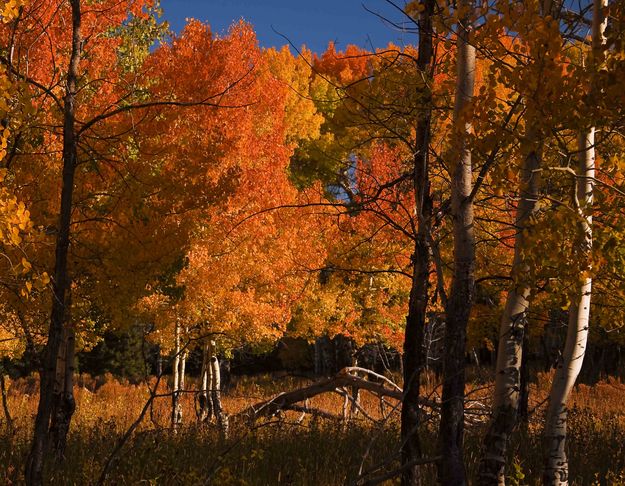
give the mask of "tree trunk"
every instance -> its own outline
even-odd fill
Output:
[[[543,473],[543,484],[551,486],[559,486],[568,485],[568,462],[565,449],[567,432],[567,401],[583,364],[588,336],[592,283],[592,279],[589,275],[592,244],[592,210],[595,169],[595,128],[591,127],[579,134],[578,142],[579,158],[579,176],[576,180],[576,204],[580,213],[580,238],[576,243],[584,261],[579,271],[585,274],[582,278],[577,301],[573,301],[569,310],[568,330],[562,359],[557,368],[551,390],[545,425],[545,467]],[[593,50],[595,55],[599,53],[605,44],[604,34],[607,22],[604,12],[608,0],[593,0]],[[591,98],[597,96],[596,92],[591,94]]]
[[[517,416],[517,420],[523,425],[527,426],[529,419],[529,383],[530,379],[529,366],[529,336],[527,326],[525,327],[524,333],[520,374],[520,390],[518,411]]]
[[[182,424],[182,405],[180,400],[181,396],[181,385],[183,380],[181,376],[183,357],[183,352],[181,348],[180,327],[177,321],[175,327],[175,338],[174,359],[172,369],[173,379],[172,390],[171,426],[174,433],[176,434]]]
[[[457,77],[454,116],[455,134],[458,159],[452,169],[451,200],[451,209],[454,239],[454,267],[449,300],[446,311],[445,344],[441,417],[439,439],[441,443],[441,460],[439,464],[439,479],[442,485],[461,486],[467,484],[463,456],[465,365],[467,327],[474,297],[475,277],[475,240],[473,224],[473,204],[470,195],[472,191],[472,160],[468,142],[471,126],[466,114],[474,94],[475,66],[475,49],[469,42],[473,12],[471,0],[461,0],[457,7],[467,13],[458,22],[457,49]]]
[[[228,433],[228,418],[223,410],[221,400],[221,376],[218,358],[216,352],[216,342],[211,340],[209,343],[209,350],[211,374],[211,381],[210,388],[212,404],[212,408],[223,437],[227,437]]]
[[[55,385],[54,401],[53,412],[51,418],[50,432],[53,449],[57,459],[63,459],[71,420],[76,407],[73,391],[74,377],[75,347],[75,330],[68,324],[64,332],[63,344],[60,350],[59,359],[57,362],[57,381]]]
[[[63,159],[61,201],[56,243],[54,278],[52,284],[53,292],[51,318],[40,383],[40,395],[34,429],[33,440],[25,471],[26,483],[30,486],[42,485],[43,479],[43,468],[49,442],[49,427],[53,410],[54,386],[57,356],[62,345],[63,329],[65,321],[66,292],[69,284],[67,259],[69,250],[72,206],[75,171],[77,160],[77,139],[75,129],[75,99],[82,38],[80,29],[81,21],[80,0],[70,0],[72,15],[72,45],[66,83],[66,89],[64,102]]]
[[[157,377],[161,377],[163,373],[163,359],[160,345],[157,345],[157,349],[156,368],[156,373]]]
[[[523,342],[529,304],[528,300],[530,292],[529,286],[525,282],[508,290],[506,302],[500,325],[492,415],[487,434],[485,451],[480,464],[480,484],[491,485],[505,485],[505,471],[506,453],[509,437],[515,425],[518,411]],[[520,196],[516,214],[516,231],[512,274],[521,275],[526,269],[523,253],[525,242],[524,232],[530,217],[537,209],[539,185],[539,178],[537,170],[541,164],[541,157],[537,142],[537,135],[530,127],[526,135],[527,152],[522,169],[522,176]]]
[[[425,80],[423,91],[420,95],[423,101],[416,127],[413,178],[413,189],[415,197],[415,210],[417,222],[417,233],[415,237],[413,260],[413,271],[405,333],[403,352],[403,368],[404,390],[401,415],[401,462],[403,469],[401,481],[402,486],[412,486],[420,484],[419,466],[414,462],[422,456],[418,432],[420,421],[419,413],[420,379],[424,364],[423,344],[428,300],[429,275],[431,263],[429,238],[431,229],[432,201],[429,178],[429,158],[431,107],[431,86],[429,86],[433,56],[433,32],[432,17],[436,3],[434,0],[424,0],[424,8],[418,17],[419,33],[417,68]]]
[[[203,347],[203,355],[200,382],[200,389],[198,397],[199,406],[198,419],[201,422],[208,422],[212,420],[213,416],[212,398],[209,392],[209,387],[212,379],[209,352],[209,346],[208,344]]]

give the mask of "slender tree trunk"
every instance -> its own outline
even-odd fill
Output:
[[[189,353],[185,350],[181,354],[179,362],[179,390],[184,391],[185,389],[186,367],[186,361]]]
[[[65,316],[65,320],[61,344],[57,358],[53,400],[53,411],[51,415],[50,435],[52,447],[57,460],[63,460],[71,419],[76,407],[73,390],[74,381],[75,351],[75,330],[71,323],[71,290],[68,289]]]
[[[571,391],[580,372],[585,354],[588,336],[592,283],[592,279],[588,274],[590,268],[585,266],[579,270],[584,273],[578,297],[570,306],[567,335],[562,359],[557,368],[550,393],[545,428],[545,467],[543,473],[543,484],[551,486],[561,486],[568,485],[568,462],[565,448],[567,432],[567,404]],[[576,180],[576,204],[580,213],[580,237],[576,244],[585,261],[589,265],[592,247],[592,210],[595,169],[595,128],[591,127],[587,130],[580,132],[578,139],[579,161],[579,176]],[[594,0],[593,29],[593,50],[595,55],[599,54],[605,43],[604,34],[607,22],[604,12],[608,0]]]
[[[69,248],[75,172],[77,161],[77,139],[75,129],[75,99],[82,38],[80,29],[81,21],[80,0],[70,0],[72,15],[72,45],[66,83],[66,90],[64,103],[63,150],[63,164],[60,212],[57,233],[52,305],[51,317],[48,336],[40,382],[40,394],[31,449],[26,465],[25,475],[26,483],[30,486],[40,486],[43,481],[43,468],[49,442],[49,429],[53,406],[54,386],[57,356],[62,343],[62,337],[65,320],[66,293],[69,285],[67,256]]]
[[[529,382],[530,378],[529,367],[529,344],[530,346],[528,329],[526,325],[524,333],[520,374],[520,388],[519,403],[517,417],[517,421],[527,426],[529,418]]]
[[[58,460],[63,459],[71,420],[76,406],[73,392],[74,378],[75,354],[75,330],[69,326],[64,331],[64,336],[62,350],[59,356],[56,389],[55,388],[54,405],[51,420],[50,432],[53,449]]]
[[[156,373],[157,377],[161,377],[163,373],[163,359],[160,345],[157,345],[157,349],[156,368]]]
[[[217,423],[224,437],[227,437],[228,433],[228,418],[223,410],[221,400],[221,376],[218,358],[216,352],[216,342],[211,340],[209,344],[210,365],[211,371],[211,383],[210,388],[213,412],[217,420]]]
[[[182,380],[181,376],[183,355],[181,347],[180,326],[176,321],[175,330],[175,338],[174,359],[172,369],[173,379],[172,390],[171,426],[174,433],[178,431],[182,423],[182,405],[180,400],[181,396],[181,386]]]
[[[466,477],[463,454],[466,333],[474,296],[475,278],[475,240],[473,222],[473,203],[469,196],[472,191],[472,158],[468,143],[471,127],[466,112],[474,95],[475,65],[475,49],[469,42],[473,12],[472,0],[460,0],[457,7],[466,13],[458,22],[457,47],[457,76],[454,118],[458,159],[452,169],[451,208],[454,239],[454,268],[448,305],[446,311],[445,345],[440,429],[441,459],[439,466],[439,479],[442,485],[461,486],[466,484]]]
[[[479,475],[481,485],[505,485],[505,474],[506,452],[509,439],[517,419],[519,403],[523,340],[527,319],[530,289],[525,282],[508,290],[506,302],[500,325],[492,416],[489,426],[485,443],[485,452],[481,461]],[[527,269],[523,254],[525,243],[524,229],[528,226],[529,218],[537,209],[539,185],[539,178],[537,170],[541,164],[541,157],[536,132],[529,127],[525,142],[527,151],[523,162],[520,196],[516,214],[516,232],[512,274],[521,274]]]
[[[213,419],[213,415],[212,398],[209,392],[209,387],[212,379],[209,352],[209,346],[208,344],[203,347],[203,356],[200,381],[200,389],[198,401],[199,401],[199,411],[198,418],[200,422],[207,422]]]
[[[429,274],[431,265],[431,251],[429,242],[432,211],[432,201],[429,178],[429,157],[431,106],[431,87],[429,83],[433,58],[433,32],[432,17],[436,3],[434,0],[425,0],[418,20],[419,30],[419,43],[417,65],[419,72],[426,81],[421,94],[422,104],[416,128],[413,179],[417,225],[413,257],[413,272],[403,350],[403,367],[404,389],[401,416],[401,461],[403,469],[401,481],[402,486],[414,486],[420,484],[419,465],[409,465],[421,456],[421,449],[418,432],[420,421],[419,399],[420,393],[420,379],[424,364],[423,344],[428,300]]]

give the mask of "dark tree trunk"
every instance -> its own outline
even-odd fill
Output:
[[[37,486],[43,484],[43,466],[49,443],[50,424],[54,403],[54,390],[57,356],[62,345],[66,308],[66,295],[69,283],[67,262],[69,246],[75,170],[77,162],[77,139],[75,129],[75,100],[81,44],[81,21],[80,0],[70,0],[72,15],[72,46],[66,82],[66,90],[64,103],[63,150],[63,162],[61,200],[59,222],[57,233],[51,318],[40,383],[40,395],[34,429],[33,442],[26,466],[25,475],[26,483],[30,486]]]
[[[421,456],[421,449],[418,432],[420,422],[419,413],[420,378],[424,365],[424,357],[423,346],[428,295],[428,285],[431,262],[429,239],[432,211],[429,176],[429,157],[431,106],[431,93],[429,83],[425,83],[422,95],[423,103],[417,123],[416,132],[413,178],[417,224],[413,258],[413,272],[405,334],[403,361],[404,392],[401,415],[401,438],[402,486],[420,485],[419,465],[409,465]],[[427,0],[423,3],[425,7],[419,16],[419,46],[417,66],[425,80],[431,79],[431,68],[433,57],[433,35],[432,16],[436,2],[432,0]]]
[[[50,434],[52,446],[57,459],[63,459],[71,420],[76,406],[73,392],[75,351],[75,333],[74,329],[68,327],[64,332],[64,336],[61,353],[62,358],[57,375],[57,382],[55,388],[53,410],[51,417]]]

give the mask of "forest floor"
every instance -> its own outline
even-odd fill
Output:
[[[186,394],[183,401],[185,426],[175,435],[168,427],[171,399],[167,396],[155,399],[151,410],[113,460],[106,484],[183,485],[207,484],[222,485],[354,485],[365,479],[370,480],[398,467],[399,418],[391,398],[382,411],[378,398],[362,392],[362,407],[373,421],[360,414],[347,423],[341,420],[344,399],[335,393],[314,397],[307,406],[335,414],[337,419],[303,417],[300,412],[291,412],[253,425],[231,420],[228,438],[224,439],[214,425],[201,426],[196,423],[193,393]],[[104,464],[130,425],[136,420],[149,397],[147,384],[134,385],[118,381],[110,376],[93,378],[81,374],[75,389],[77,404],[64,462],[49,476],[51,484],[96,485]],[[571,485],[625,485],[625,384],[610,381],[591,386],[577,386],[571,403],[569,451]],[[13,430],[9,431],[3,415],[0,436],[0,485],[23,484],[22,473],[36,407],[38,383],[35,377],[11,382],[8,392],[8,405],[13,421]],[[530,422],[516,433],[511,452],[510,485],[538,484],[541,462],[540,434],[545,394],[549,387],[550,375],[540,375],[536,383],[530,387]],[[272,395],[309,383],[301,378],[256,376],[241,378],[223,395],[224,410],[231,415]],[[473,423],[468,425],[465,443],[466,460],[470,475],[474,475],[484,434],[484,422],[477,415]],[[435,415],[421,432],[425,456],[435,456]],[[467,388],[473,404],[487,406],[488,386],[475,384]],[[435,466],[423,466],[425,484],[435,484]],[[158,392],[168,394],[164,382]],[[436,389],[430,388],[431,395],[435,397]]]

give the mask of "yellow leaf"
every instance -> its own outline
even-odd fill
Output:
[[[23,257],[21,263],[24,268],[24,271],[27,272],[31,270],[32,269],[32,265]]]

